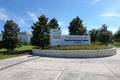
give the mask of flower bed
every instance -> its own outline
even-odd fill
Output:
[[[53,50],[96,50],[104,49],[108,49],[112,48],[106,45],[82,45],[80,46],[63,46],[51,48]]]

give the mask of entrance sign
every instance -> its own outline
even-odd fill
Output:
[[[50,32],[50,45],[51,47],[60,46],[64,46],[77,45],[87,45],[91,44],[90,37],[90,35],[61,35],[61,30],[57,29],[51,29]]]

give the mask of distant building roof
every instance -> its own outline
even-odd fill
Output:
[[[25,31],[23,32],[19,32],[19,35],[24,34],[33,34],[30,32]],[[2,36],[2,33],[0,33],[0,36]]]
[[[19,36],[21,34],[33,34],[30,32],[25,31],[23,32],[19,32]]]

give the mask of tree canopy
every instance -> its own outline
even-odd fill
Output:
[[[77,17],[73,19],[70,23],[68,27],[69,31],[69,35],[85,35],[87,30],[86,31],[86,27],[83,27],[85,26],[81,23],[83,22],[77,15]]]
[[[109,27],[105,24],[103,24],[102,27],[96,30],[97,29],[93,29],[89,31],[89,35],[91,36],[91,42],[95,42],[94,43],[98,41],[104,43],[102,44],[107,44],[108,42],[112,42],[112,32],[107,29]]]
[[[94,29],[93,29],[89,31],[89,35],[91,36],[91,42],[94,42],[95,43],[98,39],[97,40],[98,36],[98,30]]]
[[[31,41],[32,45],[37,46],[43,49],[46,48],[50,47],[49,46],[49,26],[47,25],[48,19],[45,15],[41,15],[43,16],[38,17],[38,21],[35,23],[34,23],[32,27],[31,27],[33,31],[32,30],[33,36],[31,39]]]
[[[105,24],[104,23],[100,29],[98,29],[98,35],[99,41],[100,41],[104,44],[108,44],[106,43],[111,42],[112,38],[112,32],[107,29],[109,27]]]
[[[120,42],[120,27],[118,30],[113,36],[114,41],[119,42]]]
[[[18,26],[14,21],[10,20],[6,21],[6,22],[4,26],[4,31],[2,31],[3,37],[4,48],[5,48],[10,51],[14,50],[16,47],[20,47],[21,43],[20,45],[21,41],[20,43],[20,37],[19,39],[18,34],[20,30]]]
[[[48,25],[50,28],[51,29],[59,29],[59,25],[57,20],[54,18],[52,18],[48,24]]]

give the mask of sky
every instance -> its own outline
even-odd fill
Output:
[[[105,24],[109,27],[107,28],[114,33],[119,29],[120,25],[120,0],[0,0],[0,32],[3,31],[3,27],[6,22],[6,20],[12,20],[19,25],[20,29],[20,31],[27,31],[31,32],[32,31],[31,26],[37,21],[37,17],[38,17],[44,14],[50,21],[52,18],[56,18],[58,20],[59,26],[60,26],[62,30],[62,34],[67,35],[68,33],[68,28],[69,24],[72,20],[74,18],[77,16],[79,16],[82,21],[83,19],[83,23],[85,27],[86,26],[88,31],[94,29],[98,29],[103,25],[101,24]]]

